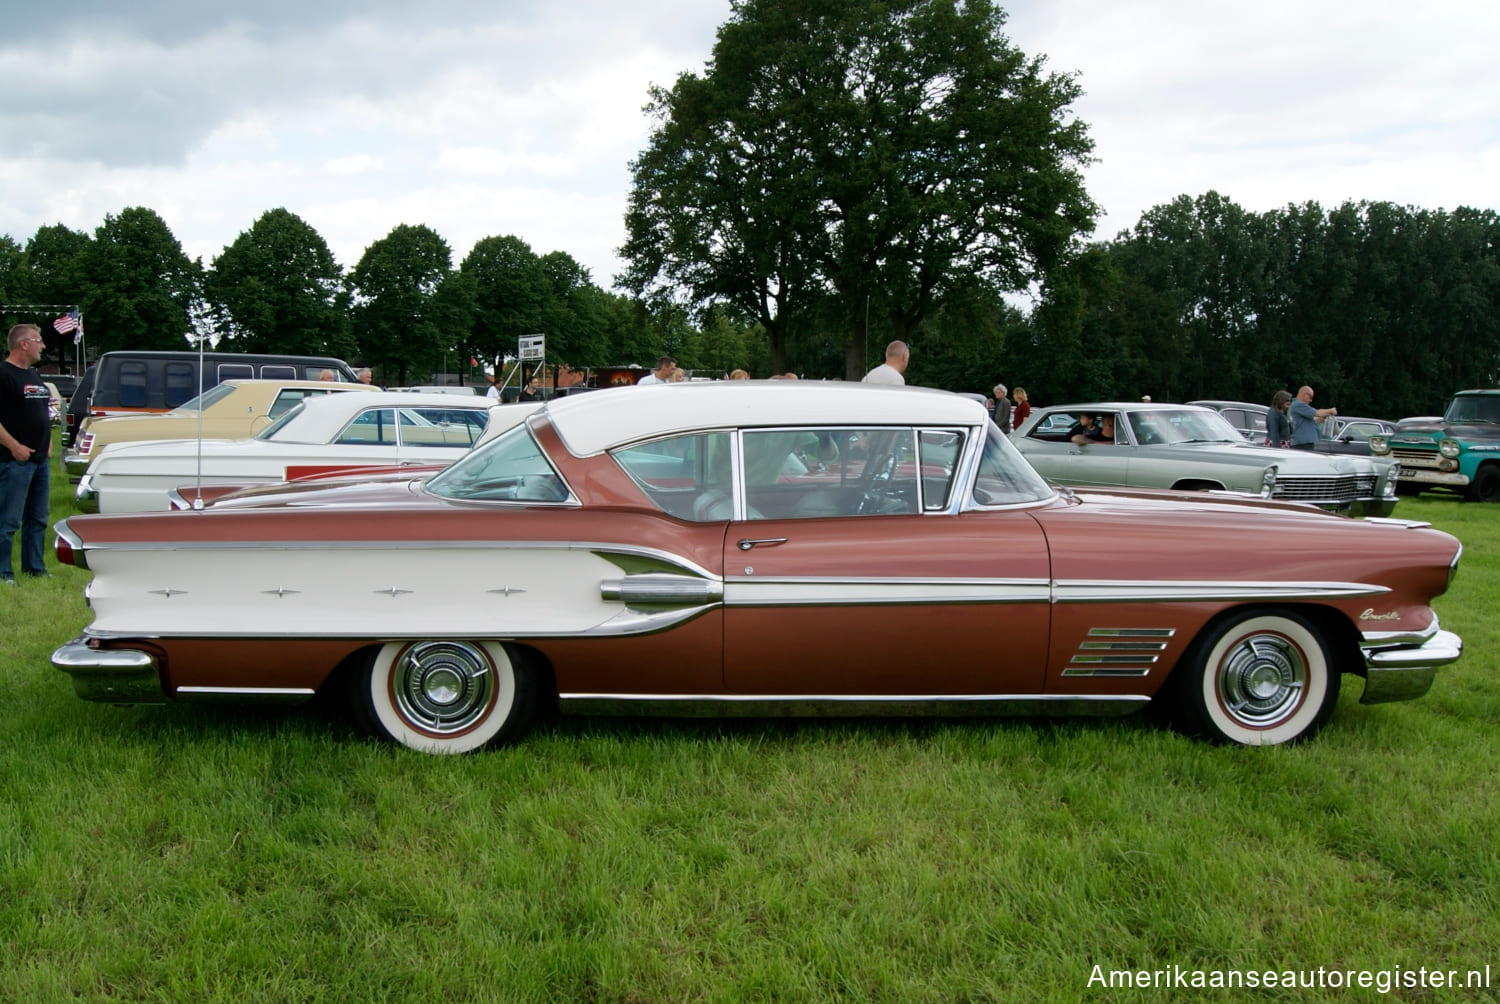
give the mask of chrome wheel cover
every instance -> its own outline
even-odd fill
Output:
[[[483,720],[494,708],[498,687],[495,666],[483,648],[466,642],[430,641],[412,645],[400,654],[391,670],[390,679],[391,698],[399,714],[415,729],[439,737],[461,734]]]
[[[1219,702],[1225,713],[1237,723],[1247,728],[1262,729],[1278,725],[1296,713],[1305,699],[1308,677],[1307,661],[1301,649],[1285,636],[1272,633],[1254,633],[1238,641],[1224,654],[1216,673],[1216,691]]]

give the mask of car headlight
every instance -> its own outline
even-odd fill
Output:
[[[1277,469],[1276,465],[1271,465],[1264,470],[1263,474],[1261,496],[1268,499],[1273,496],[1277,473]]]
[[[1370,450],[1373,455],[1383,455],[1390,452],[1390,447],[1388,439],[1382,435],[1371,435],[1368,440]]]
[[[1457,440],[1451,439],[1444,439],[1439,444],[1439,451],[1444,457],[1455,458],[1461,453],[1461,445]]]
[[[1396,497],[1398,480],[1400,476],[1401,468],[1399,462],[1393,462],[1390,467],[1386,480],[1384,493],[1387,498]]]

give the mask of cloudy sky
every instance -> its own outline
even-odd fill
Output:
[[[360,0],[267,0],[231,5],[192,0],[58,0],[8,6],[0,39],[0,231],[22,242],[48,223],[92,232],[109,213],[140,204],[159,212],[190,255],[210,261],[269,208],[286,207],[318,229],[346,268],[396,224],[427,224],[447,239],[458,262],[484,235],[517,234],[539,253],[566,250],[606,288],[618,270],[630,161],[645,143],[647,88],[704,67],[729,0]],[[1434,0],[1421,8],[1392,0],[1264,0],[1256,5],[1179,0],[1016,0],[1006,32],[1025,53],[1045,55],[1052,70],[1078,73],[1087,95],[1074,107],[1097,143],[1087,187],[1105,211],[1096,236],[1113,237],[1154,205],[1213,189],[1255,211],[1309,201],[1388,200],[1429,209],[1500,206],[1494,179],[1500,178],[1500,5],[1491,0]]]

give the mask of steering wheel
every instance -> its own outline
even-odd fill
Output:
[[[855,515],[863,515],[878,512],[885,501],[885,492],[881,486],[891,481],[898,461],[894,450],[872,475],[855,509]]]

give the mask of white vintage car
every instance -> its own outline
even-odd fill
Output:
[[[454,461],[481,439],[491,422],[498,424],[493,435],[522,421],[536,405],[497,405],[485,398],[386,392],[330,395],[304,401],[250,440],[174,440],[110,445],[100,452],[81,479],[75,496],[82,510],[115,513],[170,510],[177,490],[197,486],[271,484],[315,475],[350,473],[395,466],[445,465]]]

